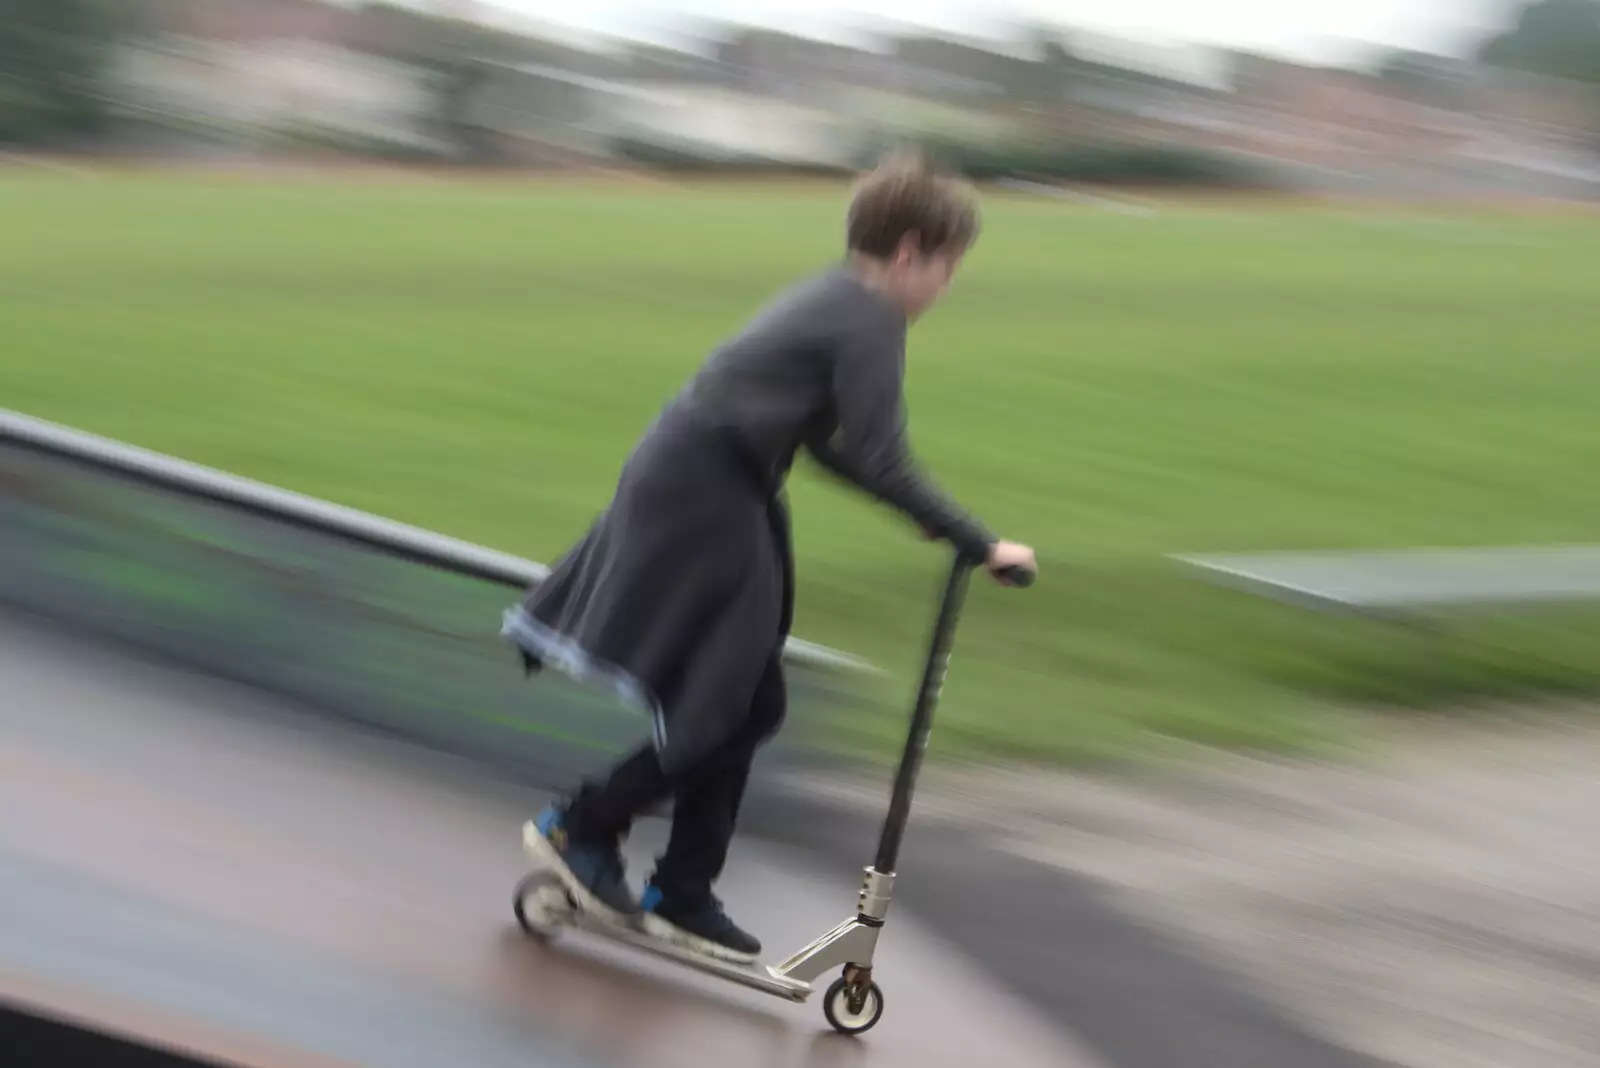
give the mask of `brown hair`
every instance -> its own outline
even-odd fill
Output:
[[[980,227],[976,198],[970,187],[956,176],[938,167],[926,154],[914,149],[897,149],[857,182],[847,215],[847,250],[881,258],[891,258],[906,235],[916,234],[923,254],[963,252],[975,242]]]

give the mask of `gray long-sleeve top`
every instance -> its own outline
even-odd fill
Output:
[[[783,291],[730,340],[717,347],[677,399],[706,421],[737,433],[776,486],[786,476],[798,449],[804,446],[825,468],[910,517],[927,531],[981,557],[994,539],[982,524],[951,501],[918,469],[907,444],[903,386],[907,324],[903,313],[841,266],[822,272]]]

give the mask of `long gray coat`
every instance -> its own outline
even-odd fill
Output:
[[[791,537],[787,510],[779,489],[729,433],[704,425],[684,406],[669,406],[642,438],[624,466],[612,501],[582,538],[506,618],[503,633],[536,668],[548,664],[575,678],[612,686],[623,699],[651,716],[658,757],[668,774],[692,764],[733,733],[745,719],[763,672],[775,666],[792,625],[794,590]]]
[[[779,491],[797,451],[803,446],[822,466],[970,554],[982,554],[993,539],[984,527],[936,489],[913,461],[906,441],[903,390],[906,313],[843,265],[820,272],[780,293],[716,351],[652,426],[625,465],[613,501],[587,534],[506,620],[504,631],[534,666],[547,662],[580,679],[604,682],[653,717],[660,762],[669,773],[692,764],[744,723],[764,672],[774,669],[792,622],[793,584],[789,523]]]

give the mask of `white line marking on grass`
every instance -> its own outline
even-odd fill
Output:
[[[96,172],[91,168],[67,163],[52,157],[38,156],[16,152],[0,151],[0,166],[19,166],[51,171],[82,179],[96,178]]]
[[[1419,239],[1455,244],[1520,247],[1536,247],[1552,244],[1549,235],[1522,232],[1499,220],[1452,217],[1430,217],[1425,215],[1354,211],[1341,215],[1344,221]]]
[[[1083,204],[1111,212],[1147,217],[1155,216],[1156,211],[1149,206],[1118,199],[1090,194],[1055,185],[1024,180],[1005,178],[996,183],[1003,187]]]

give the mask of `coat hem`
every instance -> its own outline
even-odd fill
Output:
[[[523,606],[519,605],[504,611],[501,635],[523,652],[544,664],[554,667],[573,680],[586,685],[599,685],[609,688],[626,704],[650,717],[654,744],[658,751],[666,746],[667,732],[661,704],[649,687],[631,673],[594,655],[573,638],[554,629],[534,618]]]

